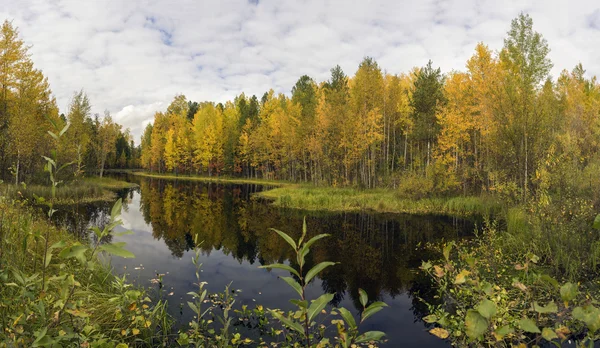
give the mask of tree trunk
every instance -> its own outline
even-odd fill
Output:
[[[16,166],[15,181],[15,185],[18,185],[19,181],[20,157],[20,153],[18,149],[17,154],[17,162]]]

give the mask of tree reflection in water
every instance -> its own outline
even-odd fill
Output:
[[[448,240],[472,235],[475,225],[473,221],[440,216],[388,215],[362,212],[342,213],[318,213],[276,208],[251,195],[264,188],[258,185],[229,185],[144,178],[133,178],[141,186],[134,191],[140,194],[139,206],[130,205],[134,190],[123,191],[118,194],[124,200],[124,209],[139,209],[146,223],[151,226],[152,236],[157,240],[162,240],[174,257],[180,258],[194,247],[195,234],[204,242],[199,246],[206,257],[216,250],[237,260],[240,265],[246,262],[255,266],[280,262],[294,262],[287,244],[268,228],[275,228],[285,231],[298,239],[303,216],[306,216],[309,234],[330,233],[331,237],[312,247],[307,268],[326,260],[338,262],[335,266],[326,269],[320,276],[322,291],[334,293],[333,306],[348,298],[359,309],[358,288],[363,288],[375,300],[385,300],[405,293],[411,298],[414,321],[423,318],[425,309],[418,297],[430,297],[434,294],[428,280],[417,272],[422,260],[436,257],[425,252],[419,245],[441,239]],[[89,224],[101,224],[110,210],[111,203],[70,206],[62,211],[61,222],[81,236]]]

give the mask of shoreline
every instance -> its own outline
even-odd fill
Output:
[[[424,215],[431,214],[465,217],[477,215],[495,215],[505,209],[504,205],[498,198],[491,196],[463,196],[423,198],[417,200],[399,197],[393,189],[360,189],[348,187],[326,187],[272,180],[223,177],[210,177],[195,175],[179,175],[152,173],[144,171],[121,170],[110,172],[128,174],[143,177],[172,180],[181,180],[220,183],[265,185],[274,187],[254,194],[258,197],[269,200],[271,204],[278,207],[313,211],[342,212],[371,211],[377,213],[412,214]]]

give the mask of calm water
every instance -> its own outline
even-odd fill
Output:
[[[131,280],[144,286],[153,287],[150,281],[158,272],[163,274],[170,311],[180,326],[188,323],[191,313],[185,305],[181,314],[180,305],[191,299],[185,293],[195,290],[195,271],[192,261],[195,234],[201,241],[203,270],[201,276],[211,291],[222,291],[231,281],[233,288],[242,290],[236,305],[247,304],[251,309],[257,304],[291,310],[289,299],[298,295],[277,277],[287,275],[285,271],[258,269],[260,265],[287,261],[291,255],[289,248],[270,228],[275,228],[288,232],[297,238],[301,230],[302,218],[306,215],[309,234],[330,233],[331,237],[313,247],[306,261],[311,265],[326,260],[339,262],[337,266],[330,267],[308,287],[308,296],[313,299],[325,292],[336,293],[332,305],[345,307],[358,315],[358,288],[366,289],[371,300],[383,300],[390,306],[368,320],[362,330],[380,330],[387,333],[389,340],[388,346],[417,347],[442,347],[448,345],[427,333],[427,327],[421,320],[426,310],[417,298],[431,296],[433,291],[428,282],[418,271],[421,261],[436,256],[425,253],[418,246],[429,241],[454,239],[470,235],[475,227],[471,221],[435,216],[387,215],[360,213],[322,214],[275,208],[251,195],[263,188],[256,185],[226,185],[142,178],[129,178],[138,183],[140,188],[119,192],[124,199],[123,219],[125,228],[134,232],[130,235],[115,237],[114,241],[124,241],[137,258],[131,259],[113,257],[111,261],[116,273],[129,275]],[[61,219],[74,231],[83,234],[89,224],[103,224],[110,209],[110,203],[65,207]]]

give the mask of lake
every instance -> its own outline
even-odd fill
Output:
[[[417,297],[430,298],[435,291],[427,279],[417,271],[423,260],[438,257],[420,247],[423,243],[462,238],[473,234],[475,223],[469,220],[440,216],[421,216],[397,214],[307,212],[274,207],[252,194],[264,189],[259,185],[237,185],[167,180],[128,176],[129,181],[138,182],[139,188],[118,192],[124,200],[122,216],[124,227],[134,233],[112,239],[127,242],[127,248],[137,256],[133,259],[112,258],[111,263],[116,274],[127,274],[131,282],[156,289],[150,280],[163,273],[164,293],[169,302],[169,310],[179,326],[187,324],[192,314],[185,303],[191,299],[186,293],[196,289],[195,268],[191,261],[194,254],[194,236],[201,240],[202,280],[207,282],[209,291],[220,292],[230,283],[233,288],[242,290],[237,299],[236,306],[247,305],[252,308],[258,304],[272,308],[293,309],[288,300],[298,295],[277,276],[289,276],[285,271],[258,269],[261,265],[287,261],[291,256],[291,248],[271,228],[282,230],[298,238],[301,232],[303,217],[306,217],[309,236],[328,232],[331,236],[314,245],[307,259],[309,266],[324,261],[334,261],[340,263],[328,268],[308,286],[308,297],[312,299],[326,292],[335,294],[331,305],[345,307],[358,316],[359,312],[358,288],[366,289],[370,299],[385,301],[389,306],[366,321],[360,329],[385,331],[389,340],[386,346],[419,347],[445,347],[449,345],[430,335],[426,324],[421,320],[427,309]],[[103,224],[111,206],[110,202],[64,207],[58,219],[76,233],[84,233],[90,224]]]

